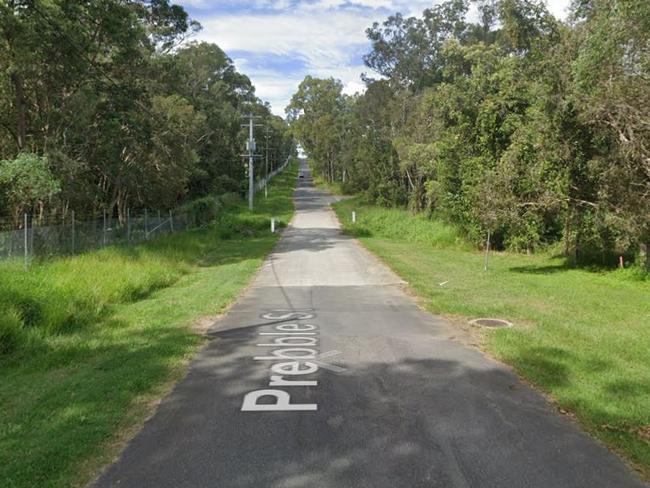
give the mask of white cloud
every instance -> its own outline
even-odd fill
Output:
[[[331,64],[331,60],[341,61],[349,57],[350,47],[366,44],[364,29],[368,26],[368,18],[357,14],[342,12],[329,12],[326,18],[309,14],[303,11],[296,12],[283,12],[276,15],[229,15],[203,20],[203,31],[199,35],[202,39],[218,43],[225,51],[245,51],[257,54],[267,53],[278,55],[297,55],[315,65],[320,65],[324,62]]]
[[[360,82],[354,81],[350,81],[345,84],[343,89],[343,93],[347,95],[353,95],[359,93],[364,93],[366,89],[365,84]]]
[[[567,18],[568,14],[568,10],[570,5],[570,0],[546,0],[549,10],[552,14],[558,18],[563,20]]]
[[[280,11],[276,14],[232,15],[223,15],[200,20],[204,27],[198,38],[215,43],[227,52],[243,52],[255,57],[267,55],[279,56],[304,67],[304,72],[292,77],[281,70],[257,69],[241,58],[236,61],[237,68],[250,77],[256,87],[256,93],[262,99],[270,102],[275,113],[283,115],[285,107],[303,77],[308,74],[321,77],[334,77],[342,80],[348,91],[360,86],[359,78],[363,69],[356,54],[367,45],[365,30],[372,21],[367,15],[359,11],[326,10],[318,15],[304,9],[297,9],[293,11]]]
[[[203,8],[207,8],[210,5],[208,0],[176,0],[174,3],[181,5],[185,7]]]
[[[351,94],[364,88],[360,80],[361,73],[368,70],[360,63],[359,54],[368,50],[368,41],[364,32],[373,22],[384,20],[389,13],[400,11],[408,15],[416,15],[441,0],[320,0],[313,2],[300,2],[297,6],[289,7],[291,0],[224,0],[223,4],[239,7],[239,11],[232,13],[211,13],[197,16],[204,29],[197,35],[200,40],[216,43],[227,52],[236,52],[238,56],[248,56],[257,59],[266,57],[286,59],[281,65],[293,63],[304,66],[303,72],[297,73],[284,67],[274,68],[272,59],[260,67],[242,58],[235,60],[238,69],[250,77],[256,87],[258,96],[271,103],[274,112],[281,115],[301,80],[308,74],[320,77],[332,77],[342,80],[346,93]],[[566,8],[571,0],[547,0],[550,11],[560,18],[566,18]],[[209,0],[180,0],[181,4],[199,8],[215,7],[215,3]]]

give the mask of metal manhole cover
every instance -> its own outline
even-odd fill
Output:
[[[512,327],[512,323],[502,319],[488,318],[478,318],[468,322],[473,325],[490,328],[501,328]]]

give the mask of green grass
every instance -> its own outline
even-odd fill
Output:
[[[324,178],[316,174],[312,169],[314,184],[318,187],[323,188],[329,191],[335,195],[345,195],[342,182],[336,181],[330,183]]]
[[[0,263],[0,301],[4,313],[0,320],[0,327],[14,331],[15,340],[0,357],[0,487],[63,487],[84,485],[119,452],[121,446],[155,408],[155,403],[184,373],[189,360],[206,339],[192,327],[200,318],[213,317],[223,311],[247,284],[279,237],[269,232],[269,217],[276,216],[285,226],[294,211],[291,197],[297,171],[295,163],[273,181],[268,200],[259,195],[254,213],[249,213],[243,202],[223,210],[217,222],[203,229],[158,239],[134,248],[110,248],[79,256],[42,262],[25,274],[17,263]]]
[[[490,331],[484,334],[485,346],[490,353],[514,367],[519,374],[551,395],[559,407],[574,414],[584,428],[622,454],[648,478],[650,470],[650,280],[633,270],[597,271],[567,267],[562,259],[546,255],[491,254],[489,271],[483,272],[483,254],[467,247],[451,226],[398,210],[383,209],[362,204],[357,198],[336,203],[335,208],[346,231],[358,237],[365,246],[380,257],[410,285],[431,312],[464,318],[499,317],[514,321],[515,328]],[[351,225],[350,216],[353,209],[357,212],[357,225]]]

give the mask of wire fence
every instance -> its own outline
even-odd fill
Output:
[[[58,255],[70,255],[114,245],[136,244],[156,236],[187,230],[193,222],[187,212],[175,211],[144,211],[137,215],[132,215],[128,210],[126,218],[121,221],[107,213],[97,218],[85,220],[78,220],[73,212],[56,222],[51,219],[42,220],[24,213],[20,228],[0,231],[0,259],[22,258],[27,266],[31,258]]]
[[[78,219],[73,211],[63,217],[44,219],[23,213],[19,226],[13,221],[0,221],[0,260],[9,259],[23,259],[26,268],[34,257],[45,257],[57,255],[71,255],[108,246],[136,244],[158,236],[181,232],[197,226],[194,218],[187,210],[177,209],[173,210],[157,211],[146,210],[134,215],[129,209],[122,221],[108,213],[90,218]],[[289,158],[283,165],[256,183],[256,190],[262,190],[273,177],[287,166]]]

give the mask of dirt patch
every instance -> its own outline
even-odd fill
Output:
[[[643,440],[647,443],[650,444],[650,423],[649,425],[645,425],[635,429],[636,434]]]
[[[195,332],[201,335],[205,335],[210,328],[224,315],[223,314],[219,315],[202,317],[195,322],[191,325],[191,329]]]

